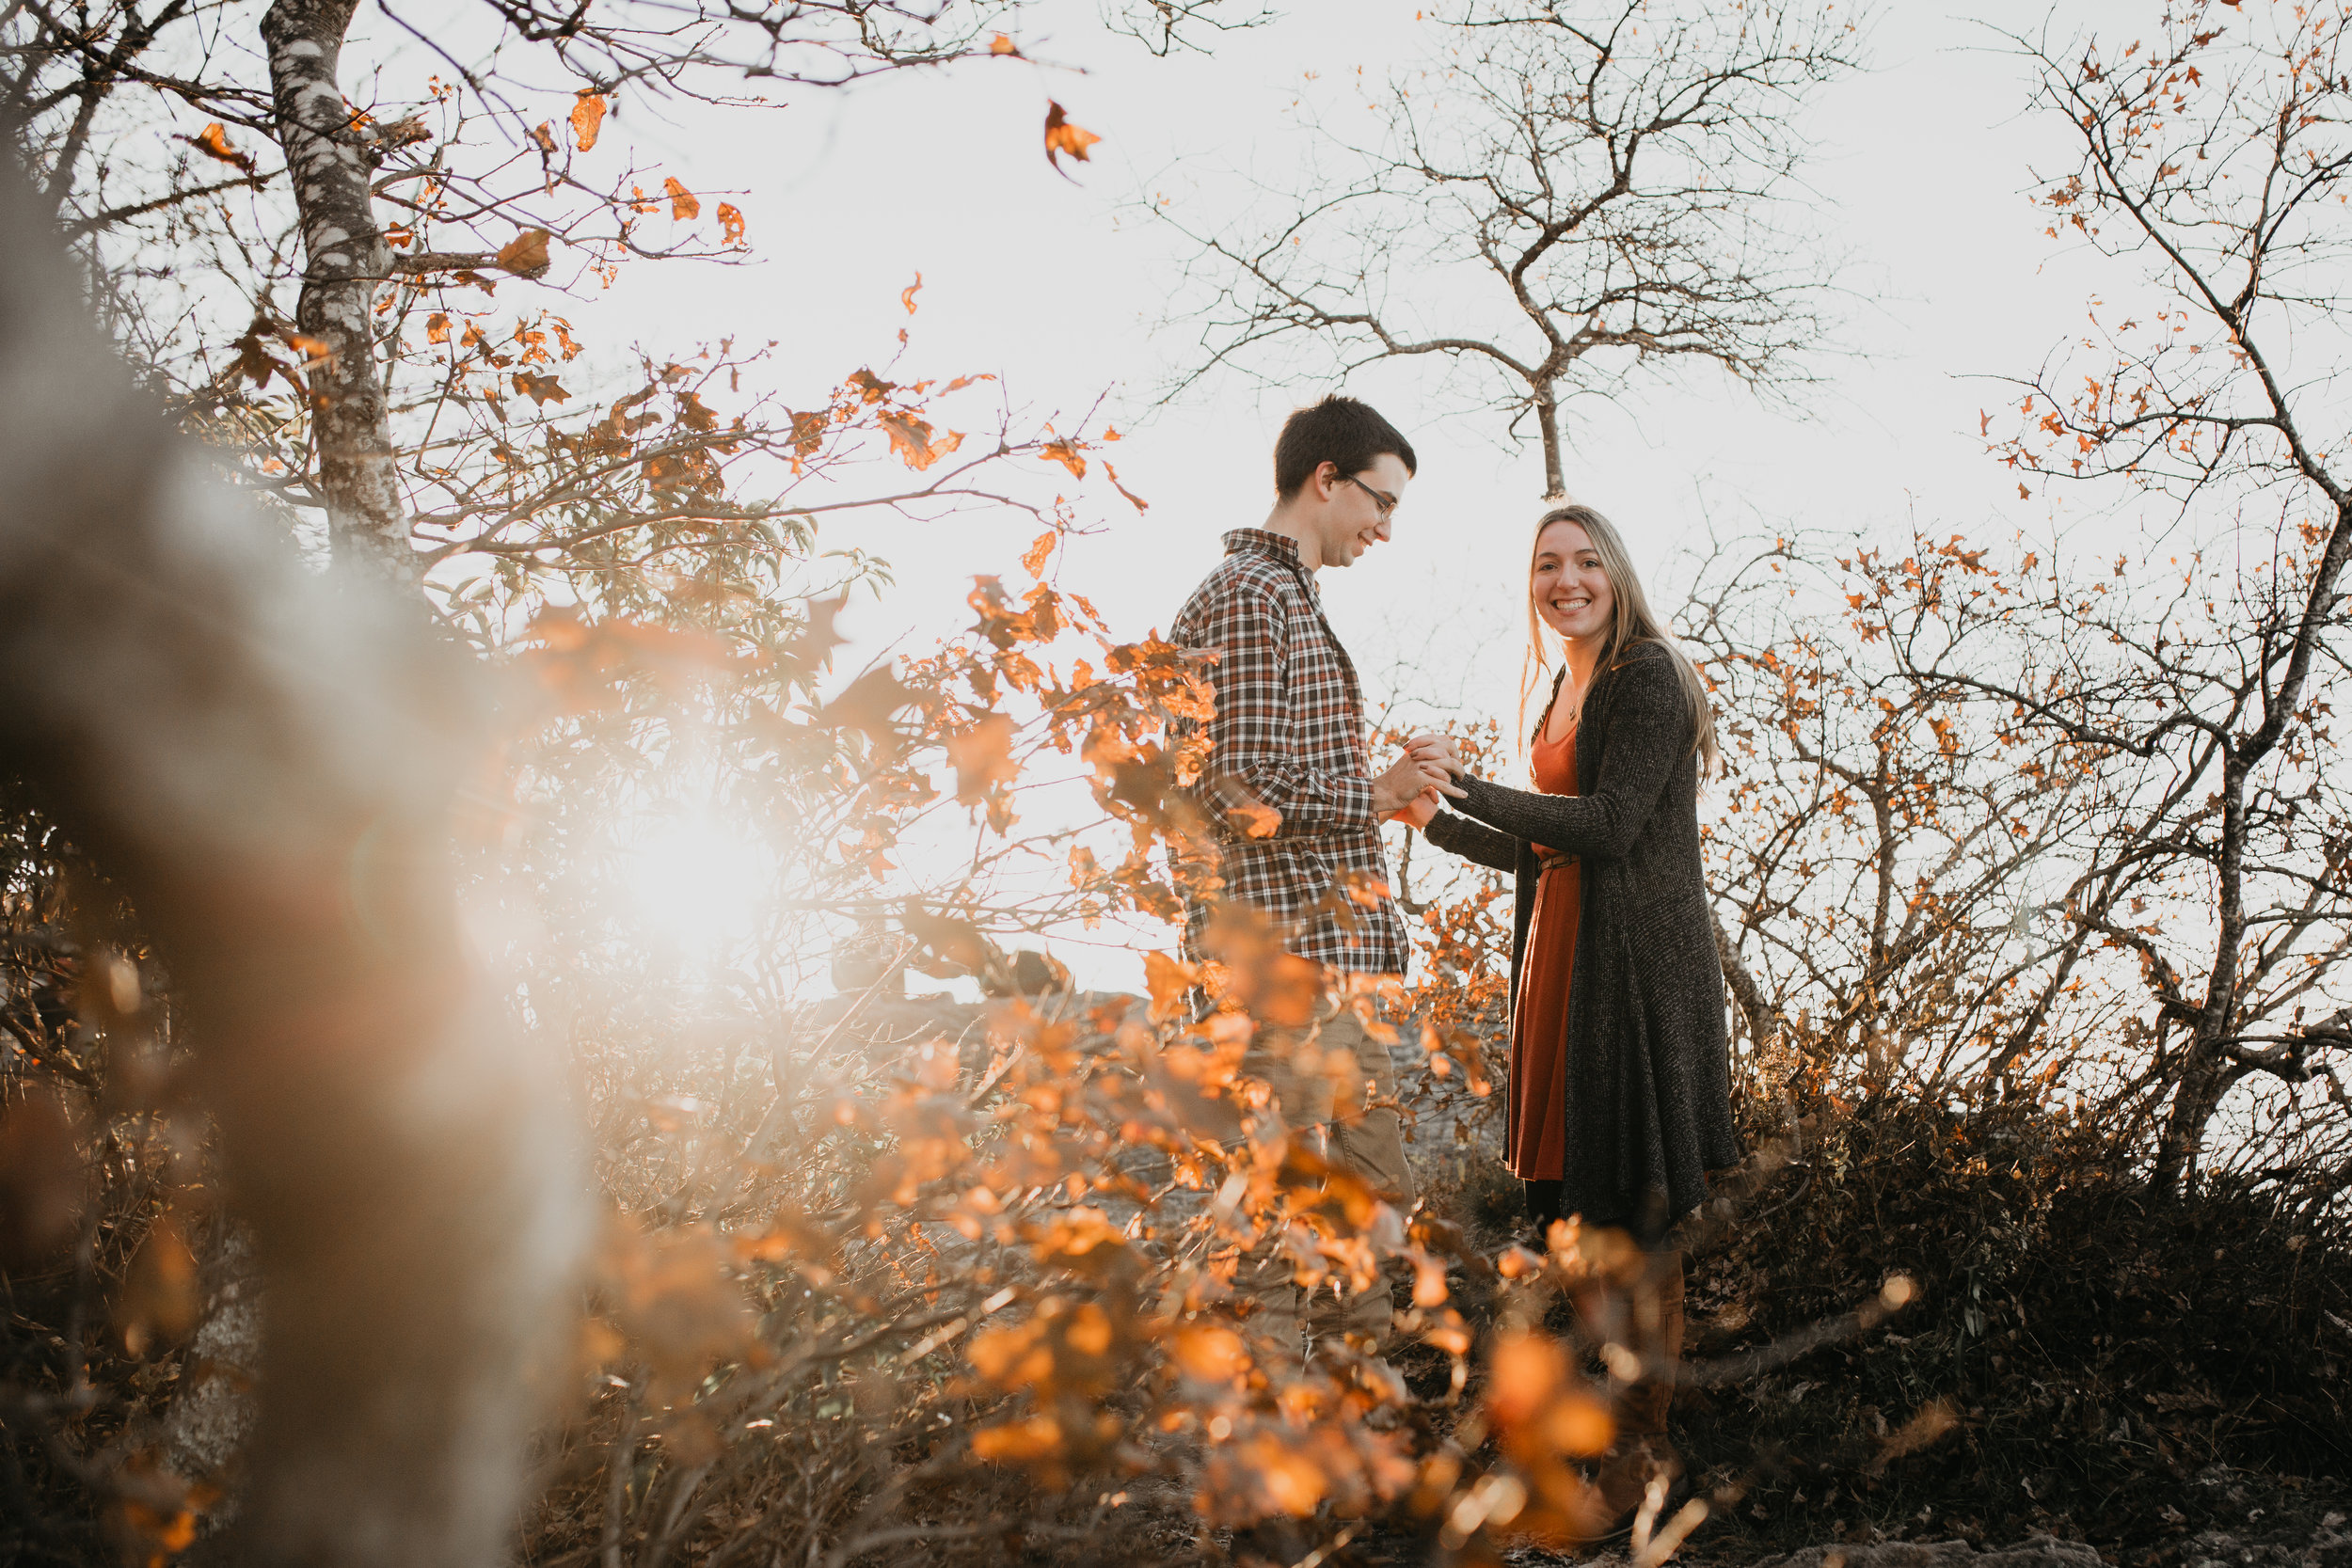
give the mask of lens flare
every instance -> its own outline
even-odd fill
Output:
[[[646,823],[628,847],[624,876],[629,902],[628,917],[660,942],[674,945],[688,957],[707,960],[720,958],[754,937],[774,873],[771,851],[754,837],[708,816],[661,817]]]

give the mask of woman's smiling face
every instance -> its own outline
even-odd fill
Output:
[[[1614,592],[1584,527],[1564,519],[1546,526],[1538,536],[1532,572],[1531,592],[1537,613],[1557,634],[1573,641],[1606,633],[1614,617]]]

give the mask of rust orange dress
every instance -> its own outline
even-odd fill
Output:
[[[1542,871],[1513,1014],[1506,1106],[1505,1163],[1521,1180],[1556,1180],[1563,1178],[1565,1155],[1565,1050],[1569,1000],[1581,911],[1581,865],[1574,859]],[[1558,743],[1539,736],[1530,750],[1536,789],[1554,796],[1578,794],[1575,730]],[[1553,852],[1536,845],[1537,855],[1549,857]]]

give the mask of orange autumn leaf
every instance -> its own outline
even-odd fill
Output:
[[[1239,1336],[1231,1329],[1214,1325],[1187,1323],[1177,1330],[1170,1344],[1172,1357],[1185,1374],[1205,1382],[1227,1383],[1246,1373],[1251,1365]]]
[[[889,437],[892,447],[912,468],[921,471],[960,446],[962,439],[961,433],[946,432],[934,438],[930,423],[911,415],[888,413],[880,416],[878,421]]]
[[[1229,808],[1226,815],[1234,825],[1240,828],[1247,837],[1260,839],[1271,837],[1278,832],[1281,821],[1281,814],[1275,808],[1254,800],[1234,804]]]
[[[914,314],[917,309],[914,297],[923,286],[922,274],[918,271],[914,277],[914,281],[903,291],[900,297],[902,305],[909,316]]]
[[[434,343],[447,342],[451,335],[451,320],[445,312],[436,312],[427,317],[426,327],[428,341]]]
[[[1066,437],[1058,437],[1041,447],[1040,455],[1043,458],[1062,464],[1073,477],[1083,479],[1087,471],[1087,463],[1075,442]]]
[[[989,48],[989,55],[995,56],[1006,56],[1020,57],[1020,50],[1009,35],[997,33],[992,39]]]
[[[529,133],[532,140],[544,152],[552,153],[557,150],[552,132],[551,122],[543,120]]]
[[[977,1458],[1002,1463],[1032,1462],[1058,1453],[1063,1446],[1060,1425],[1048,1416],[1041,1415],[1006,1421],[974,1431],[970,1449]]]
[[[1151,1002],[1151,1017],[1154,1022],[1161,1022],[1174,1016],[1184,1007],[1187,994],[1200,979],[1200,969],[1159,952],[1147,952],[1144,957],[1146,987]]]
[[[1050,100],[1044,131],[1044,141],[1049,162],[1067,176],[1067,170],[1061,170],[1060,156],[1065,153],[1077,162],[1089,161],[1089,149],[1103,138],[1067,119],[1065,110],[1058,103]]]
[[[543,408],[549,401],[560,402],[567,400],[570,395],[553,375],[543,375],[523,369],[511,377],[516,392],[532,397]]]
[[[607,112],[608,103],[604,95],[592,89],[580,89],[569,117],[574,141],[579,150],[585,151],[592,150],[598,137],[602,121]]]
[[[255,170],[255,162],[251,155],[236,149],[229,142],[223,122],[209,122],[197,136],[183,138],[199,150],[217,161],[230,165],[248,174]]]
[[[1148,511],[1149,505],[1147,501],[1125,487],[1120,481],[1114,467],[1105,459],[1104,463],[1104,471],[1114,488],[1141,514]],[[1115,435],[1106,434],[1105,439],[1116,439]]]
[[[1000,713],[988,713],[970,730],[945,742],[947,758],[957,772],[957,801],[968,805],[983,803],[993,786],[1011,783],[1019,774],[1019,766],[1009,755],[1015,728],[1010,716]]]
[[[675,221],[690,221],[698,217],[701,210],[699,198],[687,189],[677,178],[672,176],[665,178],[663,190],[671,201],[671,213]]]
[[[501,270],[523,277],[536,277],[546,273],[550,266],[549,243],[552,237],[549,230],[538,227],[523,230],[497,252],[496,263]]]
[[[731,204],[723,202],[716,208],[716,214],[721,224],[723,244],[740,247],[746,245],[745,235],[746,224],[742,214]]]
[[[1043,568],[1057,542],[1059,534],[1050,530],[1038,536],[1021,558],[1021,563],[1025,571],[1033,578],[1041,578]]]

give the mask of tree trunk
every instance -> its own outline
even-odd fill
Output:
[[[356,125],[338,86],[339,53],[357,0],[275,0],[262,20],[281,142],[296,203],[307,261],[295,325],[314,344],[308,374],[316,482],[326,510],[330,541],[338,561],[413,588],[421,579],[389,426],[387,393],[373,341],[373,306],[390,267],[389,251],[374,216],[370,187],[375,166],[369,140]]]
[[[1752,1053],[1761,1085],[1777,1108],[1778,1117],[1786,1130],[1793,1130],[1796,1121],[1783,1052],[1784,1029],[1776,1009],[1741,960],[1719,912],[1710,911],[1715,943],[1723,972],[1749,1034]]]
[[[236,1540],[222,1559],[246,1568],[478,1568],[501,1561],[518,1510],[537,1399],[565,1357],[591,1184],[551,1063],[512,1029],[500,988],[475,970],[460,929],[447,831],[454,784],[479,767],[487,698],[477,670],[437,638],[417,594],[316,571],[252,512],[134,386],[91,325],[51,221],[12,168],[0,166],[0,465],[12,488],[0,515],[0,756],[129,895],[167,958],[197,1054],[189,1083],[216,1118],[232,1212],[251,1227],[265,1306],[254,1431]]]
[[[2152,1181],[2158,1194],[2172,1194],[2193,1170],[2209,1123],[2234,1079],[2221,1043],[2234,1032],[2240,954],[2245,935],[2244,857],[2247,828],[2244,796],[2250,762],[2245,752],[2233,749],[2224,761],[2218,882],[2217,930],[2209,979],[2159,1146]]]
[[[1566,501],[1556,404],[1547,386],[1536,393],[1535,405],[1546,471],[1546,488],[1543,499],[1549,503]]]
[[[2210,1043],[2201,1030],[2187,1048],[2186,1057],[2159,1141],[2151,1184],[2157,1195],[2169,1196],[2181,1190],[2193,1174],[2208,1127],[2235,1079],[2218,1047]]]

